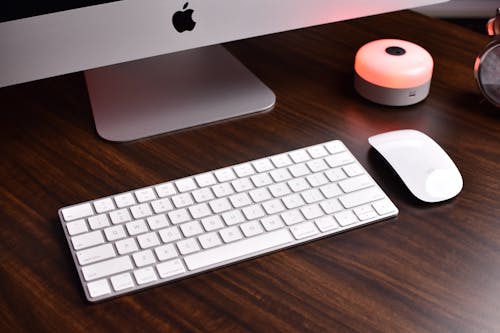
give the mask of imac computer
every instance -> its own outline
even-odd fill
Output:
[[[275,94],[218,44],[230,41],[403,9],[439,3],[446,0],[285,0],[99,0],[24,0],[5,2],[0,6],[0,87],[7,86],[78,71],[84,71],[97,132],[105,139],[113,141],[127,141],[270,109],[275,103]]]

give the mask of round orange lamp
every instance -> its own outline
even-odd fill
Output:
[[[425,99],[429,93],[433,69],[433,58],[423,47],[407,41],[395,39],[383,39],[370,42],[359,49],[355,59],[355,87],[359,94],[369,100],[379,104],[394,106],[403,106],[415,104]]]

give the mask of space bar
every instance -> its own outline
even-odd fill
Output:
[[[212,265],[240,257],[268,249],[291,242],[293,239],[287,229],[283,229],[271,232],[218,247],[194,254],[188,255],[184,257],[187,266],[189,270],[194,270]]]

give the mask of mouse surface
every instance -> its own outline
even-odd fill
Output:
[[[461,190],[463,186],[463,180],[457,167],[448,155],[435,141],[425,134],[416,130],[407,129],[388,132],[373,136],[368,139],[369,143],[384,157],[397,173],[413,195],[419,199],[426,202],[440,202],[451,198],[457,195]]]

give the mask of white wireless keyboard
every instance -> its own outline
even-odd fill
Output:
[[[92,302],[102,300],[185,277],[253,257],[396,216],[399,211],[343,144],[339,140],[284,153],[153,186],[59,209],[59,215],[87,299]]]

